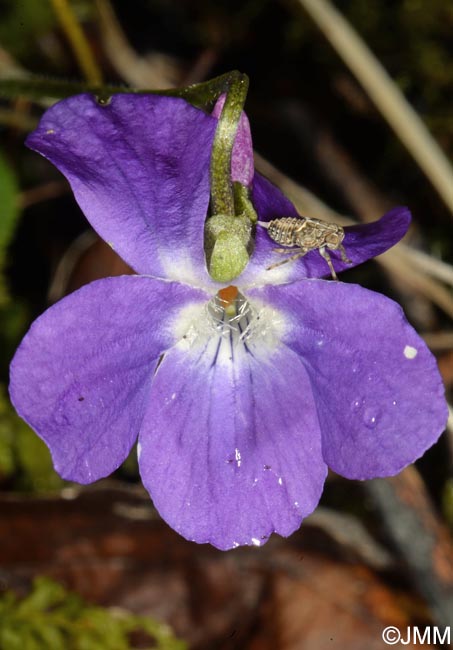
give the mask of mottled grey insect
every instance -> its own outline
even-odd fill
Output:
[[[289,254],[296,248],[297,252],[286,259],[269,266],[268,271],[288,262],[293,261],[313,250],[318,250],[321,256],[326,260],[333,278],[338,279],[333,266],[332,261],[327,249],[340,251],[342,262],[351,263],[347,256],[342,242],[345,236],[344,229],[339,225],[312,218],[300,217],[282,217],[266,222],[257,221],[259,225],[267,229],[269,237],[276,242],[292,249],[284,248],[273,249],[276,253]]]

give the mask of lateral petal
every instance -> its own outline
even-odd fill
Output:
[[[290,321],[282,338],[287,346],[299,355],[307,370],[315,399],[321,428],[323,456],[329,467],[347,478],[360,479],[394,475],[421,456],[438,438],[444,429],[448,415],[442,382],[433,356],[423,341],[407,321],[401,308],[392,300],[356,285],[314,280],[307,280],[283,286],[268,287],[250,292],[271,304],[285,314]]]
[[[111,473],[123,462],[137,436],[145,410],[149,387],[160,355],[178,339],[178,318],[187,305],[207,298],[202,292],[174,283],[166,283],[146,277],[124,276],[100,280],[84,287],[54,305],[35,321],[19,346],[11,365],[10,395],[15,408],[45,442],[51,451],[56,471],[64,478],[82,483],[90,483]]]

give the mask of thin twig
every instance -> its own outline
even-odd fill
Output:
[[[451,404],[447,402],[448,410],[449,414],[447,423],[446,428],[446,437],[448,448],[450,458],[450,462],[452,465],[453,453],[453,408]]]
[[[80,68],[86,79],[91,85],[96,86],[102,85],[102,76],[101,71],[94,57],[85,35],[78,22],[70,4],[69,0],[51,0],[55,12],[69,42]]]
[[[0,79],[11,78],[17,78],[26,77],[28,74],[26,70],[14,59],[10,53],[0,46]]]
[[[22,191],[19,196],[19,205],[22,210],[29,207],[31,205],[55,198],[70,191],[69,184],[64,180],[54,180],[26,190]]]
[[[414,266],[435,278],[453,286],[453,266],[426,253],[403,244],[400,247],[400,254],[407,257]]]
[[[441,331],[439,332],[428,332],[423,334],[422,337],[429,348],[433,351],[440,351],[453,349],[453,331]],[[453,424],[453,418],[452,421]]]
[[[384,117],[418,163],[453,214],[453,168],[419,116],[409,104],[402,93],[361,38],[340,12],[327,0],[298,0],[315,22],[336,51],[360,82]]]
[[[376,261],[381,264],[390,272],[396,274],[402,278],[406,286],[410,287],[416,292],[426,297],[444,311],[449,317],[453,319],[453,304],[451,292],[436,280],[414,266],[400,254],[397,248],[389,250],[382,255],[377,257]]]
[[[0,108],[0,125],[14,128],[26,132],[33,130],[37,125],[37,120],[21,111],[7,109],[5,108]]]
[[[52,304],[62,298],[67,290],[70,278],[74,271],[77,264],[82,256],[98,239],[97,235],[91,230],[86,230],[79,235],[69,246],[60,260],[54,274],[52,281],[48,290],[48,302]]]
[[[134,87],[151,89],[164,87],[169,88],[178,85],[181,75],[176,59],[161,53],[151,53],[142,57],[133,49],[128,40],[109,0],[96,0],[96,6],[99,17],[100,31],[105,52],[110,62],[118,74],[129,84]]]
[[[317,218],[344,226],[356,224],[356,221],[345,215],[338,212],[331,208],[318,197],[307,189],[296,182],[287,176],[259,154],[256,151],[254,155],[255,161],[255,165],[257,169],[279,187],[282,192],[291,199],[299,210],[300,214]]]
[[[450,625],[453,608],[453,550],[450,537],[447,530],[436,514],[423,482],[415,467],[411,466],[407,468],[397,476],[385,479],[376,479],[364,482],[363,489],[372,499],[383,520],[389,536],[419,591],[426,598],[436,623],[443,627]]]

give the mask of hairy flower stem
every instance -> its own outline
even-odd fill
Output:
[[[235,71],[230,78],[225,102],[218,123],[213,144],[211,159],[211,210],[213,215],[219,214],[233,216],[235,215],[235,205],[233,187],[231,179],[231,160],[233,147],[241,115],[247,94],[249,82],[246,75]]]
[[[29,74],[25,77],[19,78],[0,79],[0,97],[8,99],[14,99],[21,96],[38,102],[46,98],[61,99],[85,92],[90,92],[104,99],[115,94],[126,94],[170,96],[182,98],[194,106],[201,109],[211,108],[220,95],[227,92],[233,78],[241,74],[236,70],[219,76],[208,81],[181,88],[153,90],[129,88],[125,86],[105,85],[91,85],[84,82],[76,82],[45,78]]]

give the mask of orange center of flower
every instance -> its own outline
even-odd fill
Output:
[[[218,291],[218,297],[221,302],[224,309],[226,313],[230,316],[235,315],[236,309],[235,305],[235,301],[238,296],[238,289],[235,285],[230,285]]]
[[[229,286],[219,290],[218,293],[219,298],[227,305],[231,304],[238,296],[238,288],[233,285],[229,285]]]

